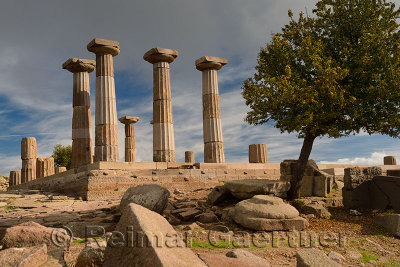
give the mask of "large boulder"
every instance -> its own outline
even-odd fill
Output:
[[[167,189],[155,184],[151,184],[147,185],[142,185],[130,188],[125,192],[121,200],[120,205],[120,209],[122,213],[126,206],[131,203],[135,203],[148,209],[161,214],[167,206],[170,193]]]
[[[224,186],[216,186],[216,187],[212,189],[212,190],[209,194],[207,199],[207,203],[211,205],[215,205],[227,199],[230,195],[230,191]]]
[[[312,248],[308,248],[310,249],[302,249],[298,251],[296,256],[297,260],[297,267],[318,267],[322,266],[327,267],[340,267],[341,265],[331,259],[322,251],[318,249]]]
[[[5,267],[12,267],[16,266],[21,267],[33,267],[40,266],[45,263],[46,263],[47,259],[47,248],[45,244],[42,244],[37,246],[24,248],[11,248],[5,249],[0,251],[0,266]]]
[[[248,199],[256,195],[274,195],[280,197],[286,197],[286,194],[290,187],[289,183],[282,181],[278,181],[262,179],[249,179],[247,180],[235,180],[226,182],[224,186],[229,190],[231,194],[237,198],[242,199]]]
[[[400,237],[400,214],[385,214],[383,215],[377,215],[375,218],[375,223],[385,228],[386,229],[395,236]]]
[[[109,240],[105,253],[105,258],[104,267],[111,266],[180,266],[206,266],[190,249],[186,247],[179,235],[167,221],[164,217],[137,204],[131,203],[126,207],[116,228]]]
[[[46,244],[48,249],[50,250],[58,248],[60,246],[64,246],[68,245],[70,240],[70,236],[56,229],[46,227],[32,221],[30,221],[6,229],[0,237],[0,245],[3,245],[3,248],[22,247],[28,247],[40,245],[44,242]],[[57,242],[55,242],[55,237]]]
[[[257,195],[250,199],[239,202],[232,210],[230,215],[233,220],[244,227],[255,230],[266,231],[295,230],[303,230],[309,226],[308,222],[306,219],[299,217],[299,212],[292,206],[283,202],[281,198],[265,195]]]

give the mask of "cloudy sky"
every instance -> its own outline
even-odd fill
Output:
[[[172,99],[177,161],[184,161],[184,150],[195,150],[196,161],[203,161],[201,83],[201,73],[195,69],[194,61],[204,55],[228,58],[229,64],[218,72],[224,143],[227,162],[247,162],[248,145],[254,143],[267,143],[270,162],[279,162],[285,159],[298,157],[302,141],[294,135],[282,134],[270,125],[250,126],[243,122],[247,109],[241,96],[241,83],[253,74],[259,49],[270,40],[271,33],[278,32],[283,25],[288,22],[287,12],[290,8],[296,13],[307,10],[311,13],[315,0],[153,0],[109,1],[97,0],[41,1],[9,1],[2,1],[0,12],[0,166],[0,174],[6,174],[11,170],[20,168],[20,141],[23,136],[34,136],[38,140],[38,157],[49,157],[55,144],[71,144],[72,98],[72,74],[61,68],[62,63],[71,57],[94,59],[94,55],[86,50],[87,42],[96,37],[120,41],[121,52],[114,60],[118,117],[128,115],[142,117],[136,127],[137,161],[152,161],[152,129],[149,123],[152,118],[152,66],[143,60],[143,54],[152,47],[163,47],[179,50],[179,56],[171,66]],[[316,141],[311,157],[319,162],[335,162],[380,164],[384,155],[400,156],[399,141],[383,136],[359,135],[336,140],[325,138]],[[119,125],[120,160],[124,160],[124,136],[123,125]],[[92,111],[94,115],[94,73],[91,77]]]

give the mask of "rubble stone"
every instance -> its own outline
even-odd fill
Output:
[[[322,266],[327,267],[340,267],[341,265],[336,262],[332,260],[322,251],[318,249],[312,248],[308,249],[302,249],[298,251],[296,256],[297,260],[297,267],[318,267]]]
[[[287,182],[262,179],[251,179],[249,180],[234,180],[226,182],[224,186],[229,190],[231,194],[237,198],[242,199],[248,199],[256,195],[263,195],[261,194],[270,195],[274,195],[280,197],[286,197],[286,194],[290,187],[290,186]]]
[[[45,263],[46,263],[47,259],[47,247],[45,243],[40,245],[31,247],[23,248],[11,248],[5,249],[0,251],[0,266],[7,267],[15,266],[22,267],[35,267],[40,266]]]

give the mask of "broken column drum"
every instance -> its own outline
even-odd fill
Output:
[[[153,48],[146,52],[143,58],[150,63],[153,64],[153,162],[175,162],[175,149],[173,123],[171,97],[170,72],[169,67],[178,55],[178,52],[174,50],[162,48]]]
[[[90,93],[89,74],[95,69],[96,63],[94,60],[72,58],[69,59],[63,64],[63,68],[73,73],[73,108],[72,131],[72,152],[71,167],[74,168],[92,163],[93,162],[92,151],[91,115],[90,104]]]
[[[117,117],[115,88],[113,62],[113,57],[119,54],[120,50],[119,43],[115,41],[95,38],[86,46],[88,50],[96,54],[96,89],[95,126],[95,161],[119,161],[118,142]]]
[[[21,178],[21,183],[25,183],[36,179],[36,171],[37,149],[37,143],[35,138],[33,137],[24,137],[21,142],[21,157],[22,161]]]
[[[195,162],[194,157],[194,151],[185,151],[185,163],[193,163]]]
[[[268,163],[267,145],[265,144],[253,144],[249,145],[249,163]]]
[[[125,124],[125,162],[134,162],[136,161],[135,154],[135,139],[134,128],[134,124],[140,120],[140,118],[138,117],[125,116],[120,118],[119,117],[119,121],[124,124]]]
[[[54,162],[54,158],[50,157],[51,158],[37,158],[36,169],[36,177],[39,178],[46,177],[54,174],[55,173]]]
[[[9,186],[17,185],[21,184],[21,171],[10,171],[9,180]]]
[[[221,120],[218,86],[217,71],[227,64],[227,60],[223,58],[205,56],[195,61],[196,69],[202,71],[203,116],[203,127],[204,149],[204,163],[224,163],[225,161],[223,142]]]

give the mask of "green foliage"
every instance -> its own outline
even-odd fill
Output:
[[[289,10],[290,22],[282,28],[281,32],[272,35],[272,40],[260,50],[255,75],[243,82],[242,95],[250,109],[245,120],[252,125],[271,123],[282,132],[297,133],[299,138],[304,138],[304,144],[299,158],[297,178],[301,177],[310,154],[315,138],[325,136],[336,138],[365,131],[370,134],[386,134],[393,137],[399,137],[400,130],[400,37],[398,20],[400,12],[393,3],[389,3],[385,0],[319,0],[313,12],[313,16],[306,16],[301,12],[297,20]]]
[[[66,167],[66,169],[70,169],[71,168],[72,150],[72,145],[64,146],[60,144],[57,144],[54,148],[52,156],[54,158],[55,166],[60,167]]]

